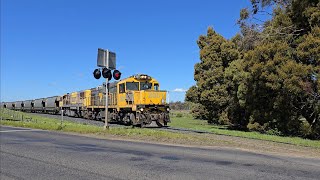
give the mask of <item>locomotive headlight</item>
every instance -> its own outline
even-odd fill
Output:
[[[170,108],[167,108],[167,111],[170,111]]]
[[[142,108],[140,109],[141,113],[144,109]]]

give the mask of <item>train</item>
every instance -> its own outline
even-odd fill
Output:
[[[1,107],[13,110],[17,110],[27,112],[37,113],[62,114],[66,116],[77,117],[95,120],[105,120],[105,105],[106,101],[105,88],[108,88],[108,122],[112,122],[143,127],[154,126],[160,127],[167,126],[170,122],[170,118],[169,114],[170,110],[169,106],[166,101],[167,91],[161,90],[159,82],[151,76],[144,74],[136,74],[121,80],[106,84],[93,88],[75,92],[69,93],[59,96],[55,96],[22,101],[8,102],[2,102]]]

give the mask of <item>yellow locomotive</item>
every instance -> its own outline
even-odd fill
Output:
[[[166,126],[169,121],[170,123],[169,111],[169,107],[166,103],[166,91],[160,90],[160,85],[158,81],[150,76],[143,74],[137,74],[116,82],[108,84],[108,119],[109,122],[121,122],[127,124],[137,125],[142,127],[147,126]],[[103,86],[69,94],[63,95],[59,102],[60,112],[70,116],[83,117],[89,119],[97,119],[99,120],[104,119],[105,111],[105,83]]]

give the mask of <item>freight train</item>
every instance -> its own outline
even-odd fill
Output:
[[[108,122],[115,122],[144,127],[157,125],[159,127],[166,126],[170,122],[169,111],[169,106],[166,102],[166,91],[160,89],[160,85],[157,80],[145,74],[137,74],[116,82],[81,91],[69,93],[61,96],[56,96],[31,100],[11,102],[5,102],[1,103],[1,107],[16,110],[28,112],[40,113],[61,114],[73,117],[79,117],[88,119],[103,120],[105,113],[105,88],[108,87]]]

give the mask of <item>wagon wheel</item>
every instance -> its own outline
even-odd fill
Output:
[[[101,121],[102,120],[102,116],[100,111],[97,116],[97,119]]]
[[[131,124],[136,124],[136,119],[134,113],[130,113],[129,117]]]
[[[88,111],[84,111],[83,113],[83,117],[86,119],[89,119],[88,115]]]
[[[94,112],[90,111],[88,113],[88,119],[93,120],[94,118],[93,113]]]

